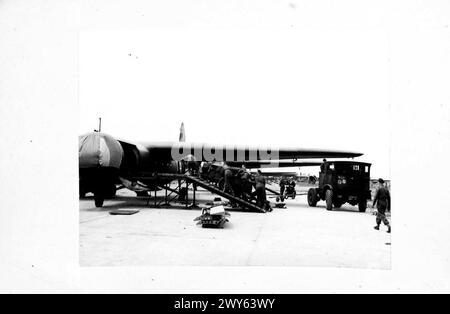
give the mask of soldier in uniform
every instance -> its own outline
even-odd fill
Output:
[[[198,171],[199,165],[196,161],[195,157],[193,155],[189,154],[190,155],[186,156],[187,166],[187,170],[189,174],[189,175],[196,176],[198,175]]]
[[[200,166],[199,173],[201,179],[208,180],[208,176],[210,167],[210,163],[208,162],[202,162]]]
[[[216,164],[215,171],[215,176],[214,181],[215,179],[215,184],[216,186],[220,186],[221,180],[222,182],[225,178],[224,177],[224,170],[225,170],[223,166],[217,165]]]
[[[253,185],[252,180],[250,173],[246,170],[242,172],[241,176],[241,180],[243,187],[243,196],[245,200],[249,200],[251,197]]]
[[[280,181],[280,185],[279,183],[280,189],[280,198],[282,202],[284,199],[285,188],[287,183],[287,181],[283,176],[281,180]]]
[[[377,210],[376,225],[374,229],[378,230],[382,221],[388,228],[388,233],[392,232],[391,231],[391,227],[389,222],[385,215],[386,211],[390,209],[390,194],[388,189],[384,185],[384,180],[380,178],[378,181],[379,183],[379,187],[376,192],[373,203],[373,207],[377,206]]]
[[[245,170],[241,168],[240,169],[234,172],[233,174],[233,178],[232,182],[233,190],[235,194],[236,197],[240,198],[244,198],[244,183],[242,179],[242,175],[244,174]]]
[[[323,159],[323,162],[320,167],[320,172],[321,172],[319,176],[319,185],[322,186],[324,182],[328,171],[327,171],[329,166],[327,160],[325,159]]]
[[[208,181],[213,184],[216,185],[216,167],[211,163],[210,162],[208,173]]]
[[[223,167],[224,171],[224,177],[223,175],[224,181],[224,186],[223,191],[232,195],[235,195],[233,188],[233,178],[234,176],[232,171],[230,167],[226,164],[225,163]]]
[[[320,167],[321,172],[324,173],[328,170],[328,163],[326,159],[323,159],[323,162]]]
[[[191,176],[198,176],[198,173],[199,163],[197,163],[195,157],[191,154],[190,154],[185,157],[185,167],[186,165],[185,172],[187,169],[187,173]],[[197,187],[196,183],[193,183],[193,189],[197,191]]]
[[[266,196],[265,183],[266,185],[265,179],[260,170],[258,170],[256,175],[255,178],[255,182],[256,186],[255,187],[257,199],[257,203],[259,207],[264,208],[267,201]]]
[[[295,178],[292,178],[289,183],[289,186],[292,188],[290,189],[295,189],[296,183],[294,179]]]

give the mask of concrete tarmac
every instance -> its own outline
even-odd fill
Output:
[[[369,213],[359,213],[356,207],[346,205],[328,212],[323,201],[314,208],[308,206],[306,196],[302,195],[293,200],[286,200],[287,209],[278,209],[266,214],[232,210],[230,220],[223,229],[208,229],[197,226],[193,219],[201,214],[200,209],[187,209],[182,205],[175,205],[170,208],[152,208],[153,200],[146,206],[147,199],[136,197],[134,192],[126,190],[119,190],[115,199],[106,200],[103,208],[96,208],[92,196],[80,200],[80,266],[143,266],[147,265],[182,266],[306,266],[347,267],[381,269],[390,269],[391,251],[391,238],[383,225],[380,231],[374,231],[375,217]],[[136,209],[141,212],[130,216],[110,215],[109,211],[115,209]],[[201,190],[196,194],[201,206],[215,197],[208,192]],[[160,191],[157,199],[162,199],[164,192]]]

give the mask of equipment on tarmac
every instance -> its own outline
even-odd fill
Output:
[[[108,214],[113,215],[131,215],[141,212],[138,210],[113,210],[108,212],[110,213]]]
[[[223,228],[225,223],[230,221],[227,218],[231,216],[225,209],[223,205],[218,206],[214,206],[209,208],[202,209],[202,215],[194,219],[194,221],[198,221],[196,225],[200,225],[204,228]]]
[[[275,206],[277,208],[286,208],[286,203],[283,202],[280,198],[281,197],[276,197],[276,201]]]

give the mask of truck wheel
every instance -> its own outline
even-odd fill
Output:
[[[98,207],[98,208],[103,206],[104,198],[104,197],[103,193],[99,192],[95,192],[97,193],[94,193],[95,206]]]
[[[317,193],[315,188],[310,188],[308,191],[308,197],[307,195],[308,205],[311,207],[315,207],[317,203]]]
[[[361,199],[358,204],[359,213],[360,212],[366,212],[367,204],[367,200],[365,199]]]
[[[326,200],[326,209],[330,211],[332,210],[333,206],[332,202],[333,196],[333,191],[330,189],[329,188],[326,192],[325,198]]]

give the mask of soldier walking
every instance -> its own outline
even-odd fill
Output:
[[[390,210],[390,194],[388,189],[384,185],[384,180],[380,178],[378,181],[379,183],[379,187],[376,192],[373,203],[373,207],[374,209],[376,204],[377,210],[376,225],[374,229],[378,230],[382,221],[388,228],[388,233],[392,232],[391,231],[391,227],[389,222],[385,214],[386,210]]]

